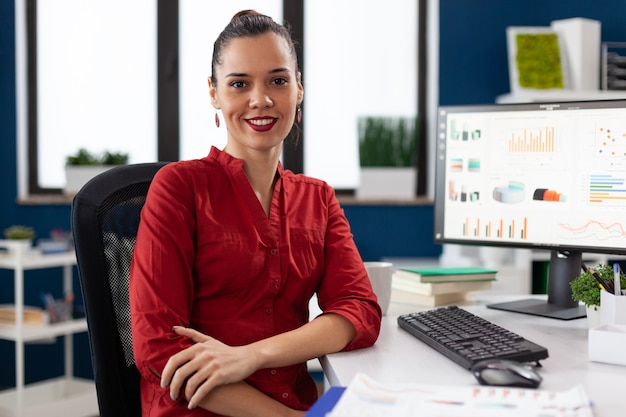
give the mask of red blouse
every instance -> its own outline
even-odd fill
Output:
[[[141,388],[143,416],[214,415],[199,408],[189,411],[182,395],[175,403],[169,396],[169,388],[161,388],[159,375],[169,357],[194,343],[172,332],[173,325],[189,326],[230,345],[243,345],[300,327],[309,321],[308,303],[315,292],[322,312],[339,314],[351,321],[358,335],[344,350],[350,350],[372,346],[380,331],[381,313],[346,219],[331,187],[321,181],[278,168],[279,176],[272,199],[269,219],[254,193],[243,170],[243,162],[213,147],[207,158],[169,164],[160,170],[154,178],[143,210],[131,268],[130,297],[134,355],[142,377]],[[261,369],[246,379],[248,383],[293,408],[306,410],[316,399],[316,389],[304,363],[278,369]]]

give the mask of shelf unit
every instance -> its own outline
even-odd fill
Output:
[[[0,256],[0,269],[14,270],[14,300],[16,315],[15,324],[0,324],[0,339],[15,341],[16,385],[14,389],[0,391],[0,417],[25,417],[47,415],[62,415],[66,417],[80,417],[98,414],[97,400],[94,381],[73,377],[73,341],[70,335],[87,331],[86,319],[75,319],[63,322],[37,326],[25,325],[23,321],[24,301],[24,273],[29,270],[59,267],[63,268],[63,288],[65,292],[73,292],[73,267],[77,262],[73,251],[54,254],[44,254],[30,247],[30,242],[23,242],[7,240],[0,240],[0,248],[6,249]],[[26,385],[24,379],[25,343],[54,338],[58,336],[64,336],[64,376]]]
[[[509,93],[497,96],[495,101],[499,104],[518,103],[553,102],[570,101],[605,100],[613,100],[626,99],[626,91],[612,90],[595,90],[591,91],[585,90],[556,90],[540,91],[526,91],[515,93]]]

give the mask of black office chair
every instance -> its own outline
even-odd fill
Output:
[[[135,365],[132,347],[128,290],[130,266],[140,215],[149,186],[156,172],[167,163],[155,163],[134,164],[117,167],[98,175],[83,186],[73,199],[71,214],[71,223],[82,295],[85,308],[89,339],[100,417],[141,417],[139,385],[139,373]]]

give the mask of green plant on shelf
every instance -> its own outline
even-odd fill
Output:
[[[12,225],[4,230],[4,235],[6,239],[13,240],[26,240],[33,239],[35,235],[34,229],[31,227],[20,225]]]
[[[417,158],[418,124],[417,118],[412,117],[377,117],[372,116],[358,118],[359,155],[360,167],[415,167]]]
[[[81,147],[75,154],[66,157],[66,166],[82,166],[105,165],[127,165],[129,158],[128,153],[104,151],[100,156]]]
[[[126,153],[105,151],[103,154],[101,159],[102,165],[126,165],[129,159],[129,155]]]

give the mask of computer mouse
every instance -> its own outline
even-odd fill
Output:
[[[513,360],[495,359],[491,359],[478,362],[471,369],[471,371],[481,385],[518,387],[531,388],[537,388],[540,384],[543,378],[533,369]]]

